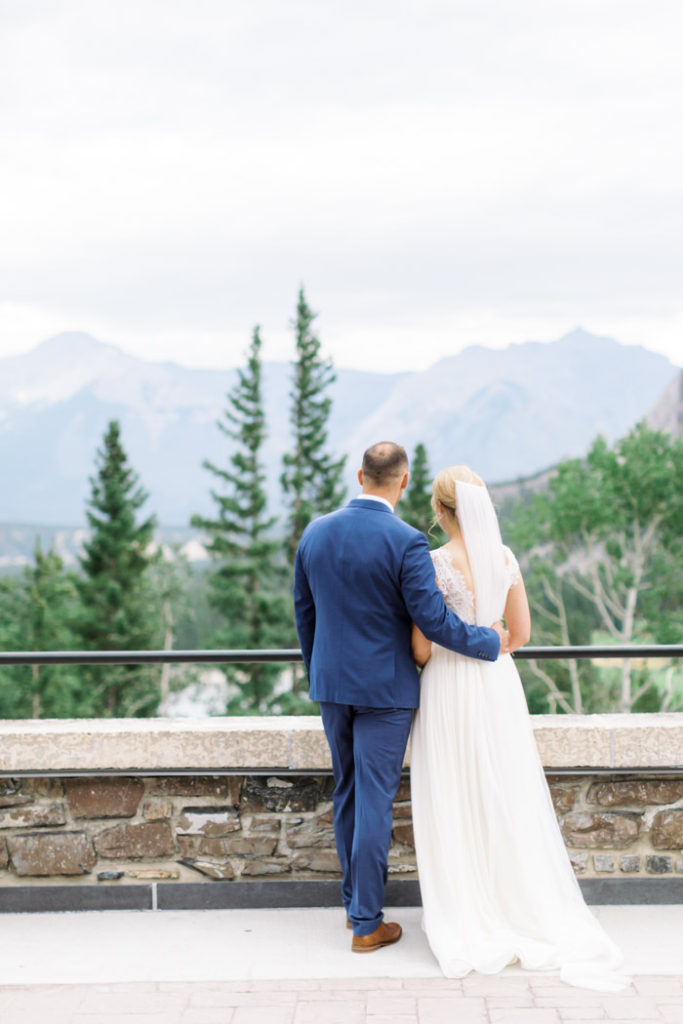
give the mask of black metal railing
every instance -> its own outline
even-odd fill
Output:
[[[302,661],[301,651],[297,649],[279,649],[257,650],[234,649],[230,650],[96,651],[0,652],[0,665],[50,665],[79,664],[88,665],[213,663],[294,663]],[[608,659],[664,659],[683,657],[683,644],[663,645],[541,646],[528,646],[520,649],[513,654],[514,659],[527,660]]]

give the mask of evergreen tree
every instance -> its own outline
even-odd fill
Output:
[[[85,648],[103,650],[154,649],[159,643],[159,626],[155,619],[148,569],[152,560],[149,549],[156,523],[154,515],[137,523],[136,515],[148,497],[129,463],[121,443],[119,423],[115,420],[110,422],[97,456],[96,475],[90,478],[91,496],[88,502],[87,519],[92,532],[85,544],[80,563],[83,574],[78,583],[82,606],[79,621],[79,630]],[[104,716],[144,716],[154,714],[158,705],[158,671],[147,666],[107,666],[90,668],[87,673],[95,709]]]
[[[439,546],[441,542],[437,532],[432,531],[433,513],[431,506],[432,484],[426,448],[422,443],[417,443],[411,462],[409,483],[408,487],[398,506],[398,511],[402,519],[426,535],[432,548]]]
[[[78,597],[74,575],[65,571],[62,561],[52,547],[45,553],[38,540],[34,553],[34,566],[26,570],[24,578],[27,642],[27,649],[37,651],[73,649],[76,638],[74,623]],[[31,667],[31,717],[74,717],[89,713],[87,697],[82,694],[82,676],[76,666],[35,666]]]
[[[210,538],[207,547],[217,567],[211,576],[212,604],[224,615],[224,624],[216,638],[220,646],[241,649],[258,649],[281,646],[287,637],[289,620],[283,585],[284,568],[278,561],[280,545],[269,536],[276,519],[268,516],[264,469],[261,458],[266,429],[262,395],[261,336],[256,326],[249,349],[246,368],[238,371],[238,381],[228,396],[228,406],[218,428],[237,445],[224,469],[206,460],[203,464],[215,477],[221,488],[210,491],[218,511],[214,519],[193,516],[192,524],[204,530]],[[264,712],[272,702],[275,681],[281,670],[274,665],[255,664],[226,667],[228,679],[239,692],[229,703],[228,711],[234,713]]]
[[[74,574],[66,571],[61,560],[52,547],[45,553],[38,539],[34,552],[34,564],[26,568],[18,580],[4,579],[0,588],[0,642],[4,648],[32,651],[70,650],[79,645],[73,627],[78,598]],[[81,672],[76,666],[34,666],[9,666],[0,672],[0,716],[10,718],[77,717],[89,714],[90,706],[87,694],[83,692]]]
[[[316,315],[311,311],[301,288],[298,299],[296,319],[293,324],[296,337],[296,357],[293,387],[290,396],[292,400],[291,421],[294,436],[292,451],[283,457],[284,468],[281,481],[289,506],[286,548],[289,564],[293,565],[295,553],[303,531],[314,516],[331,511],[343,502],[345,491],[342,480],[346,457],[335,459],[326,449],[328,434],[327,426],[332,405],[328,390],[336,378],[330,360],[322,358],[320,341],[312,328]]]

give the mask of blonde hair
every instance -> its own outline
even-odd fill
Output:
[[[438,473],[433,481],[431,503],[434,516],[433,526],[439,525],[439,516],[444,513],[451,518],[456,518],[456,492],[455,485],[458,481],[484,487],[484,482],[475,472],[465,465],[458,465],[445,468]]]

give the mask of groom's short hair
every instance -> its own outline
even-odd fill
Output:
[[[409,470],[409,461],[405,449],[394,442],[384,441],[374,444],[366,450],[363,456],[362,469],[364,478],[378,485],[383,486],[400,477]]]

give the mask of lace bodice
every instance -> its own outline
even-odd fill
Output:
[[[469,590],[462,572],[453,566],[449,553],[443,547],[430,552],[434,565],[437,585],[442,592],[447,606],[466,622],[473,624],[475,619],[474,594]],[[504,546],[508,576],[508,589],[520,579],[520,571],[518,563],[513,553],[508,547]]]

